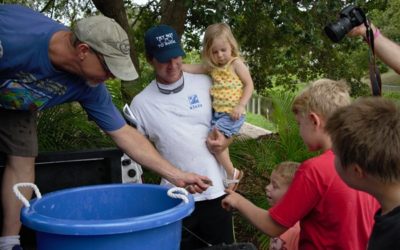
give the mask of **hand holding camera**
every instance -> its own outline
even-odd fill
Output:
[[[361,8],[353,6],[354,5],[350,5],[341,10],[339,17],[340,17],[337,22],[328,24],[324,29],[328,37],[334,42],[338,42],[342,40],[345,35],[351,31],[354,36],[359,34],[365,36],[366,32],[367,20],[365,14]],[[357,29],[352,29],[357,26]]]
[[[341,10],[340,14],[340,18],[337,22],[329,24],[324,28],[325,32],[330,39],[334,42],[339,42],[348,32],[350,36],[362,35],[367,42],[369,46],[371,53],[369,53],[369,67],[372,94],[375,96],[380,96],[382,87],[381,79],[379,70],[376,64],[375,55],[375,46],[374,39],[380,34],[378,29],[373,30],[363,11],[359,8],[352,5],[350,5]]]
[[[358,36],[362,36],[367,43],[372,53],[369,54],[375,57],[375,55],[387,65],[393,69],[400,75],[400,47],[397,43],[382,35],[379,30],[368,21],[363,11],[358,7],[350,5],[341,10],[339,16],[339,20],[333,23],[329,24],[324,28],[325,32],[330,39],[335,42],[340,42],[346,34],[351,37]],[[376,71],[369,74],[379,79],[379,72]],[[375,64],[375,59],[370,57],[370,64]],[[376,84],[373,84],[372,88],[375,89],[372,93],[376,94]],[[373,65],[369,68],[375,69],[377,65]],[[378,44],[374,41],[379,37]]]

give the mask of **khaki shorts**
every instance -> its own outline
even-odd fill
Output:
[[[20,156],[29,157],[36,157],[38,153],[37,132],[37,112],[24,111],[16,110],[8,110],[0,108],[0,152],[6,153],[8,155]]]

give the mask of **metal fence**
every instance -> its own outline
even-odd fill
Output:
[[[268,120],[272,110],[272,103],[270,99],[262,96],[254,95],[253,95],[246,107],[246,111],[252,113],[262,115],[266,117]]]

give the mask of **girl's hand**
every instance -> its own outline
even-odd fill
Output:
[[[239,120],[241,116],[242,115],[243,115],[245,111],[245,107],[243,105],[239,104],[238,105],[237,104],[230,115],[231,119],[234,120]]]

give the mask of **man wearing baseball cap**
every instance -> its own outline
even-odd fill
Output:
[[[115,77],[125,80],[134,80],[138,76],[130,58],[128,37],[125,31],[112,19],[102,16],[94,16],[83,19],[77,23],[73,31],[49,18],[28,8],[17,5],[1,4],[0,10],[0,152],[8,154],[2,181],[2,198],[3,218],[2,237],[0,237],[0,250],[21,249],[18,236],[20,228],[19,213],[22,205],[12,192],[13,185],[22,182],[34,182],[34,162],[38,152],[36,129],[36,117],[38,111],[63,103],[77,101],[87,113],[90,119],[95,121],[100,128],[114,140],[117,146],[136,161],[161,175],[176,186],[188,186],[191,192],[201,192],[209,187],[204,181],[209,181],[207,177],[185,172],[175,167],[162,158],[147,139],[127,124],[118,110],[112,102],[111,97],[105,86],[104,81],[110,78]],[[31,191],[26,191],[24,197],[31,198]]]
[[[102,55],[106,66],[113,75],[119,79],[128,81],[136,79],[138,76],[130,57],[130,48],[128,36],[115,20],[102,16],[93,16],[84,19],[78,22],[74,30],[74,34],[78,40],[89,45],[92,50]]]
[[[145,34],[145,46],[147,60],[154,69],[156,77],[142,92],[135,96],[130,107],[136,119],[138,130],[150,139],[163,157],[182,170],[199,174],[210,178],[213,185],[201,194],[194,194],[195,210],[191,215],[183,220],[183,226],[181,245],[181,249],[195,249],[207,247],[207,245],[229,244],[234,242],[232,219],[232,213],[224,210],[221,205],[221,201],[225,195],[223,182],[225,172],[208,149],[205,142],[209,131],[212,111],[210,93],[211,80],[208,76],[201,74],[191,74],[182,71],[182,58],[185,54],[181,46],[179,37],[174,29],[166,25],[158,25],[148,30]],[[161,185],[169,185],[168,180],[163,179]]]

